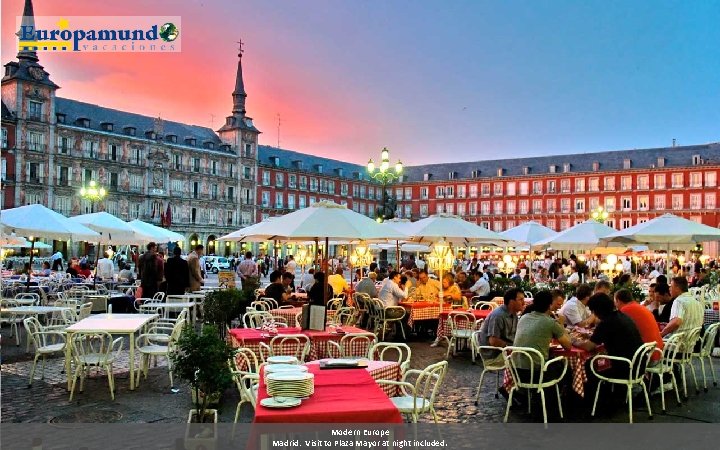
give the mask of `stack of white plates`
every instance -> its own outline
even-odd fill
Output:
[[[266,365],[264,369],[265,374],[277,373],[281,373],[295,372],[293,373],[306,372],[308,370],[306,366],[290,364],[274,364],[270,365]]]
[[[274,397],[306,398],[314,393],[314,374],[305,372],[293,371],[282,371],[268,374],[266,378],[267,395]]]
[[[299,363],[298,359],[294,356],[271,356],[267,358],[266,362],[269,364],[297,364]]]

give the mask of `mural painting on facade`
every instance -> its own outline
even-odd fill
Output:
[[[163,169],[163,165],[160,163],[155,163],[152,175],[152,187],[159,189],[163,189],[164,185],[164,181],[163,180],[164,176]]]
[[[122,189],[126,191],[129,190],[130,186],[130,179],[129,174],[127,169],[123,169],[121,175],[121,180],[120,185]]]

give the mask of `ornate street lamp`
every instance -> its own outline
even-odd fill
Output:
[[[376,213],[378,222],[382,222],[384,220],[394,218],[394,211],[390,211],[386,213],[388,198],[386,190],[386,186],[401,177],[403,166],[402,162],[398,160],[392,171],[389,156],[389,149],[383,148],[381,155],[381,161],[378,168],[371,158],[367,165],[368,174],[372,178],[381,183],[382,187],[382,209]]]
[[[452,269],[454,262],[454,256],[451,247],[443,240],[441,240],[433,246],[433,251],[428,257],[427,261],[428,265],[433,271],[437,271],[439,274],[440,287],[439,298],[439,304],[440,312],[442,312],[444,300],[443,297],[443,289],[442,285],[443,271],[447,271]]]
[[[91,202],[91,213],[95,212],[94,211],[94,206],[95,202],[102,201],[107,194],[105,189],[97,184],[94,180],[91,180],[88,185],[88,187],[83,186],[80,190],[80,197]]]
[[[353,267],[359,267],[361,271],[361,277],[362,275],[362,271],[364,266],[369,266],[372,262],[372,255],[369,250],[367,244],[361,241],[358,245],[356,245],[352,253],[349,257],[350,262]]]
[[[603,223],[609,218],[609,214],[607,210],[606,210],[601,206],[599,206],[591,212],[590,217],[591,218],[601,223]]]

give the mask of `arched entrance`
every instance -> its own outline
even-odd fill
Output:
[[[201,243],[197,234],[195,233],[189,237],[190,248],[188,249],[188,253],[192,251],[194,251],[194,247],[199,244]]]
[[[207,239],[206,252],[206,254],[211,255],[215,255],[217,251],[216,247],[218,243],[217,244],[217,239],[215,235],[209,235]]]

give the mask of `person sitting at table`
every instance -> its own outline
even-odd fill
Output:
[[[516,269],[515,269],[514,273],[510,278],[510,280],[514,282],[517,286],[517,284],[522,282],[521,270],[522,269],[518,268]]]
[[[486,318],[481,325],[478,335],[478,344],[482,346],[492,346],[502,348],[513,345],[517,329],[518,319],[518,315],[523,309],[525,305],[523,291],[517,288],[511,288],[504,293],[503,300],[503,305],[494,309]],[[485,361],[493,364],[498,363],[503,361],[503,356],[500,350],[484,350],[482,352],[482,356]]]
[[[569,326],[588,327],[593,325],[596,320],[587,306],[589,300],[592,294],[592,288],[587,284],[581,284],[576,288],[575,295],[563,305],[558,314],[564,318],[564,323]]]
[[[560,315],[559,311],[562,307],[565,301],[565,296],[563,292],[559,289],[553,289],[550,291],[552,296],[552,301],[550,309],[551,316],[561,324],[559,325],[565,326],[565,320],[564,316]]]
[[[299,287],[303,289],[306,293],[310,290],[315,282],[314,276],[315,272],[314,268],[310,268],[306,273],[301,276],[300,281]]]
[[[124,282],[129,283],[133,283],[134,281],[133,271],[130,269],[130,265],[124,262],[119,262],[119,269],[118,280]]]
[[[74,260],[69,261],[68,266],[66,273],[71,274],[71,277],[76,278],[78,277],[78,274],[79,268],[77,264],[77,260],[73,259]]]
[[[543,356],[546,362],[549,358],[549,350],[552,339],[556,339],[562,347],[569,351],[571,347],[571,339],[563,327],[550,316],[550,308],[554,299],[550,291],[544,290],[539,292],[533,297],[532,312],[521,317],[518,322],[513,346],[520,347],[528,347],[538,350]],[[538,379],[530,380],[530,367],[528,359],[524,357],[516,357],[515,362],[521,380],[538,382]],[[558,378],[562,370],[562,364],[552,364],[544,374],[544,379]],[[540,361],[533,360],[535,377],[539,377],[539,367]]]
[[[78,270],[77,275],[86,279],[92,277],[92,273],[90,269],[89,268],[87,263],[81,263],[80,266],[80,270]]]
[[[474,283],[470,280],[468,278],[466,273],[462,271],[461,271],[457,273],[455,278],[455,282],[461,290],[468,290]]]
[[[595,351],[598,346],[603,344],[607,355],[621,357],[631,360],[639,347],[644,344],[637,327],[631,318],[621,312],[616,310],[613,301],[609,295],[604,293],[596,293],[591,296],[588,302],[588,307],[597,318],[598,322],[592,335],[588,340],[580,338],[574,338],[571,344],[587,351]],[[613,360],[610,366],[602,371],[604,376],[611,378],[628,379],[630,368],[628,364]],[[586,370],[588,380],[585,387],[585,399],[591,404],[598,381],[589,368],[590,360],[588,360]],[[616,389],[621,396],[628,395],[624,389]],[[600,371],[597,366],[596,370]],[[643,368],[640,373],[644,372]]]
[[[292,297],[294,290],[294,280],[295,276],[293,273],[285,271],[282,275],[281,279],[284,291]]]
[[[103,280],[112,280],[114,275],[114,265],[112,261],[106,257],[98,259],[97,266],[97,273],[98,279]]]
[[[571,268],[571,274],[568,278],[567,283],[575,286],[579,284],[580,282],[580,276],[579,269],[578,265],[573,265]]]
[[[654,289],[654,299],[650,306],[650,309],[657,323],[668,323],[670,320],[670,316],[674,301],[671,295],[669,286],[667,284],[657,283]]]
[[[355,292],[367,294],[372,298],[377,298],[378,292],[375,286],[375,282],[377,278],[377,274],[374,272],[369,272],[367,277],[359,281],[355,287]]]
[[[414,294],[414,298],[418,300],[435,301],[438,299],[440,288],[440,284],[437,280],[429,278],[428,272],[424,269],[419,271],[418,282]]]
[[[594,289],[593,294],[599,293],[603,293],[607,295],[611,295],[612,285],[609,281],[605,280],[599,280],[595,285]]]
[[[189,267],[187,261],[181,258],[182,250],[177,244],[173,250],[173,257],[169,258],[165,264],[166,291],[167,295],[183,295],[190,286],[189,275]]]
[[[481,272],[473,272],[472,275],[474,280],[474,284],[468,290],[474,295],[485,299],[489,297],[490,291],[490,285],[488,281]]]
[[[416,288],[417,286],[417,275],[415,269],[411,269],[413,270],[406,270],[403,274],[408,277],[407,278],[408,287],[412,288]]]
[[[289,300],[290,296],[286,291],[283,281],[283,272],[276,270],[270,273],[270,284],[265,289],[263,297],[272,298],[277,302],[279,306],[285,304]]]
[[[688,282],[686,276],[679,276],[672,279],[672,283],[670,287],[670,292],[674,299],[668,323],[660,333],[664,337],[676,332],[682,332],[689,333],[693,328],[703,327],[704,315],[704,306],[696,297],[688,292]]]
[[[51,275],[51,272],[50,263],[46,261],[42,263],[42,269],[39,274],[40,276],[44,276],[46,277]]]
[[[468,308],[467,299],[462,294],[461,290],[455,282],[454,277],[450,272],[443,275],[442,283],[443,291],[443,301],[451,303],[454,306],[458,306],[466,309]]]
[[[336,269],[334,274],[328,277],[328,284],[332,287],[334,295],[338,295],[349,290],[348,284],[344,277],[344,272],[342,268],[338,266]]]
[[[308,293],[309,303],[312,305],[326,306],[326,303],[333,298],[333,292],[332,287],[328,284],[326,292],[324,289],[325,276],[324,272],[319,271],[314,274],[315,281],[312,286],[312,287]]]
[[[377,297],[383,302],[386,308],[392,306],[399,306],[399,302],[407,298],[404,290],[400,287],[401,279],[400,273],[396,271],[389,272],[388,278],[384,281]]]
[[[651,312],[633,299],[632,292],[627,289],[619,289],[614,296],[615,305],[619,311],[631,318],[635,324],[639,332],[643,342],[656,342],[656,348],[662,350],[665,345],[656,322]],[[654,352],[651,357],[651,362],[656,363],[661,359],[661,352]]]

